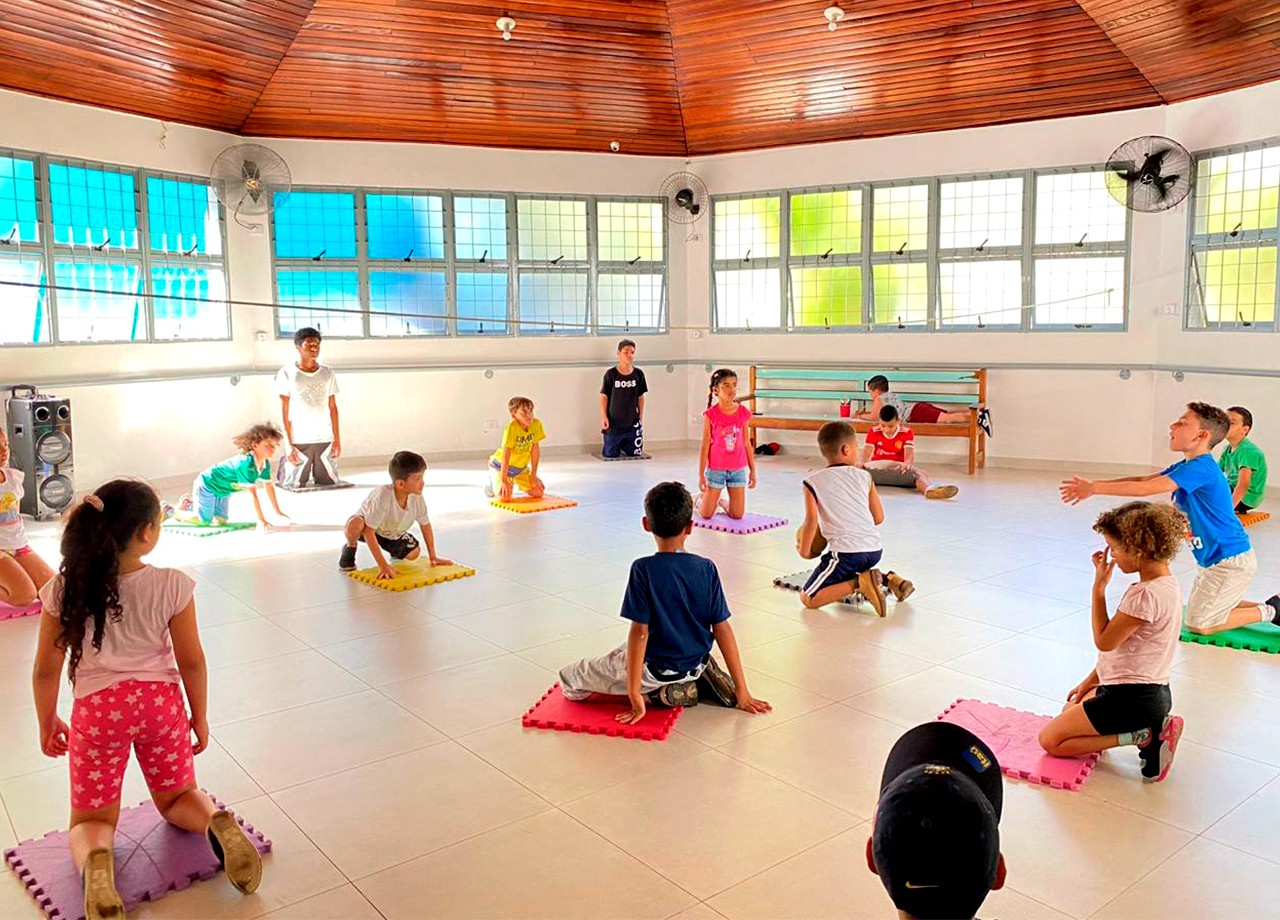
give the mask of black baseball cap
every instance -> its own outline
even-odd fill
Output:
[[[972,918],[997,880],[1000,852],[998,825],[1002,809],[1002,774],[994,754],[986,744],[962,726],[936,721],[912,728],[896,742],[886,761],[871,841],[875,868],[896,908],[920,920]]]

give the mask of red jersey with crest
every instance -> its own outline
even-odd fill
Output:
[[[866,436],[866,444],[873,447],[872,461],[886,460],[890,461],[905,462],[905,447],[914,442],[914,435],[911,428],[900,425],[892,438],[887,437],[879,427],[871,429]]]

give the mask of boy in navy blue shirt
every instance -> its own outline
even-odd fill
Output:
[[[571,701],[629,703],[631,708],[617,715],[618,721],[629,724],[643,719],[647,705],[670,707],[696,705],[700,695],[754,714],[772,711],[769,703],[753,698],[747,688],[737,644],[729,621],[730,613],[714,563],[682,549],[692,530],[693,502],[686,488],[678,482],[664,482],[652,488],[645,497],[643,527],[655,537],[658,553],[633,561],[621,615],[631,621],[627,643],[602,657],[582,659],[563,668],[559,676],[563,695]],[[713,640],[720,648],[728,673],[710,656]]]
[[[1212,456],[1211,449],[1226,436],[1230,419],[1222,409],[1196,401],[1170,426],[1169,449],[1183,453],[1184,459],[1153,475],[1104,481],[1091,481],[1078,476],[1063,482],[1059,487],[1064,502],[1075,504],[1095,494],[1139,497],[1172,492],[1175,505],[1188,516],[1191,529],[1189,540],[1198,569],[1188,602],[1185,624],[1188,632],[1210,634],[1262,622],[1280,623],[1280,594],[1262,603],[1243,599],[1258,566],[1249,538],[1234,511],[1231,486]]]

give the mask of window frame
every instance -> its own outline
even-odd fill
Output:
[[[594,322],[597,309],[596,274],[593,270],[597,255],[597,230],[596,209],[590,196],[566,194],[562,195],[543,193],[514,193],[512,215],[514,221],[509,221],[509,233],[514,232],[515,248],[509,252],[514,269],[515,298],[511,310],[518,336],[535,338],[589,336],[599,334]],[[560,262],[553,264],[550,260],[522,258],[519,247],[520,201],[582,202],[585,216],[585,259],[567,259],[562,254]],[[529,321],[531,331],[526,331],[520,303],[520,278],[525,275],[586,274],[584,321],[580,330],[577,323],[567,326],[568,331],[555,329],[555,320],[544,321],[535,319]]]
[[[783,195],[781,220],[784,224],[785,240],[783,284],[782,293],[784,323],[780,331],[808,334],[842,331],[865,330],[869,322],[868,315],[871,287],[870,247],[872,183],[852,183],[848,184],[809,186],[787,190]],[[813,255],[795,256],[790,252],[792,197],[813,194],[845,192],[857,191],[861,194],[860,251],[856,253],[833,253],[828,257]],[[802,326],[795,323],[796,312],[791,273],[793,268],[859,267],[861,288],[857,324],[825,324],[821,326]]]
[[[588,251],[591,267],[589,271],[589,297],[592,334],[604,336],[652,336],[668,334],[669,328],[669,262],[671,227],[665,199],[655,196],[592,196],[589,201],[589,224],[591,228]],[[662,248],[661,261],[646,260],[642,259],[633,264],[626,261],[608,260],[600,258],[599,233],[599,205],[603,203],[647,203],[659,205],[662,219]],[[613,326],[603,327],[600,316],[599,279],[601,275],[659,275],[661,279],[661,298],[658,309],[658,321],[655,326],[632,329],[627,325],[620,329]]]
[[[785,332],[788,306],[788,272],[784,270],[787,266],[790,243],[789,190],[785,188],[711,196],[709,203],[709,249],[711,264],[709,283],[709,302],[711,306],[710,331],[719,334],[773,334]],[[763,199],[779,197],[779,256],[752,258],[749,267],[776,271],[779,275],[779,313],[777,326],[758,329],[749,326],[721,326],[717,293],[717,271],[741,267],[744,259],[716,259],[715,244],[716,218],[716,204],[721,201]]]

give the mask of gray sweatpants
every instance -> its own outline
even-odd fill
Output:
[[[627,676],[626,665],[627,647],[625,643],[604,656],[596,658],[585,658],[564,667],[558,674],[564,697],[572,701],[582,701],[593,693],[625,697],[627,693]],[[647,694],[667,684],[695,679],[700,675],[705,665],[701,664],[690,674],[680,674],[677,680],[661,680],[653,674],[646,663],[641,674],[641,693]]]

